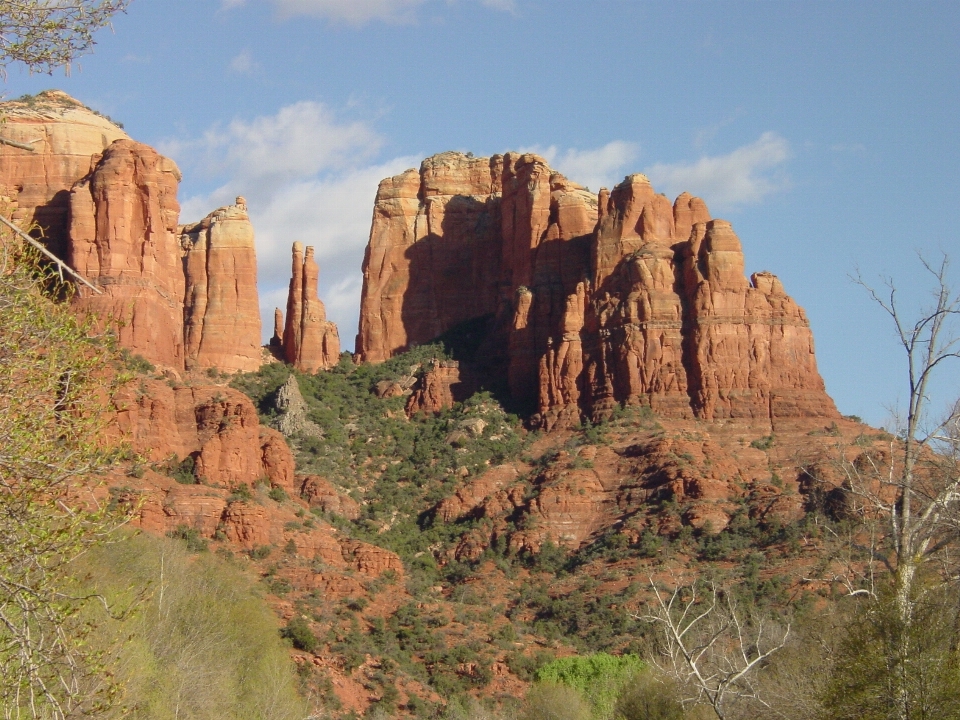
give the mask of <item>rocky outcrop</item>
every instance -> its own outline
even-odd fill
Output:
[[[319,437],[323,434],[321,428],[307,417],[308,408],[300,390],[295,375],[291,374],[285,382],[278,390],[274,404],[279,413],[273,425],[285,436],[302,435],[306,436]]]
[[[163,381],[143,379],[123,387],[114,400],[117,415],[116,428],[121,438],[130,443],[132,450],[149,461],[161,463],[192,458],[192,475],[209,484],[231,488],[242,484],[251,486],[263,480],[294,493],[294,459],[281,433],[260,425],[256,410],[248,397],[237,391],[220,386],[174,387]]]
[[[340,347],[337,325],[326,320],[325,308],[318,295],[319,268],[314,258],[314,248],[308,246],[305,251],[302,243],[296,242],[293,246],[292,274],[289,291],[285,326],[283,331],[282,348],[284,359],[301,371],[313,373],[320,369],[329,369],[339,363]]]
[[[17,144],[0,143],[0,183],[18,204],[12,215],[24,229],[36,223],[45,242],[58,257],[66,257],[69,217],[70,191],[75,183],[89,174],[101,154],[116,140],[129,138],[119,126],[59,90],[49,90],[0,104],[0,113],[4,118],[0,137]]]
[[[607,416],[618,405],[646,405],[665,417],[758,418],[774,424],[778,418],[838,416],[816,368],[812,334],[804,312],[785,292],[777,277],[761,272],[746,280],[741,245],[728,222],[712,219],[703,201],[684,193],[673,203],[655,192],[644,175],[630,175],[610,193],[604,189],[596,196],[550,169],[539,156],[510,154],[482,159],[448,152],[425,160],[420,167],[380,183],[364,265],[364,284],[357,352],[364,361],[375,362],[469,324],[483,323],[485,338],[465,363],[507,380],[512,398],[534,407],[534,423],[549,428]],[[447,402],[444,380],[436,373],[429,392],[425,384],[410,406],[427,408]]]
[[[297,481],[300,487],[300,497],[307,501],[310,506],[319,508],[325,512],[341,516],[350,520],[357,520],[360,515],[360,506],[355,500],[340,491],[326,479],[316,475],[298,476]]]
[[[184,277],[176,231],[179,209],[176,195],[180,174],[175,164],[146,145],[122,138],[111,144],[95,164],[91,173],[74,185],[70,193],[69,241],[67,262],[103,291],[100,295],[81,285],[74,299],[76,308],[117,324],[120,344],[153,362],[178,369],[184,366],[183,327]]]
[[[419,377],[406,404],[406,412],[409,417],[419,413],[439,414],[442,410],[452,408],[455,402],[463,402],[476,390],[466,378],[462,376],[459,363],[455,361],[444,361],[434,360],[430,367]],[[396,395],[391,385],[380,397],[386,397],[391,394]]]
[[[178,227],[185,279],[184,312],[185,363],[187,368],[215,368],[229,372],[258,370],[261,364],[261,326],[257,288],[257,273],[254,233],[243,199],[238,197],[236,204],[218,209],[199,222]]]

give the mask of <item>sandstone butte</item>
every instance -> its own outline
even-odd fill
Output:
[[[271,344],[280,346],[283,359],[301,371],[311,373],[336,366],[340,356],[340,345],[337,325],[327,320],[325,308],[318,294],[319,267],[314,258],[314,248],[309,246],[304,249],[303,243],[295,242],[292,248],[292,270],[289,288],[285,324],[280,310],[276,308],[274,334]]]
[[[9,212],[25,228],[36,223],[35,233],[59,256],[104,292],[100,295],[80,286],[74,300],[79,310],[94,312],[104,320],[118,324],[120,344],[156,364],[176,371],[210,367],[228,371],[255,371],[261,364],[259,315],[253,230],[243,202],[215,211],[199,222],[179,227],[178,185],[181,177],[175,163],[149,147],[131,140],[118,126],[59,91],[47,91],[34,97],[1,104],[0,109],[7,118],[0,135],[9,142],[0,143],[0,197],[6,198]],[[32,152],[16,145],[32,146]]]
[[[663,417],[775,421],[784,418],[839,417],[817,370],[812,333],[804,311],[785,292],[777,276],[764,272],[745,277],[741,245],[729,222],[711,218],[704,201],[684,193],[672,204],[639,173],[596,195],[554,171],[538,155],[510,153],[481,159],[450,151],[425,159],[420,168],[381,181],[376,198],[370,237],[363,264],[364,281],[356,349],[361,360],[376,363],[463,326],[482,324],[485,338],[471,363],[491,377],[506,377],[511,396],[535,408],[534,422],[548,429],[607,416],[617,404],[646,405]]]

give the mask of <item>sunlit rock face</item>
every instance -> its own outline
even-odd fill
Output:
[[[258,370],[261,364],[261,324],[257,287],[257,271],[253,229],[242,198],[238,198],[236,204],[218,209],[199,222],[179,227],[185,279],[184,326],[186,368],[216,368],[229,372]]]
[[[458,153],[444,153],[425,160],[419,169],[380,182],[363,269],[364,279],[357,353],[371,363],[469,326],[483,337],[473,344],[480,350],[464,361],[500,376],[514,400],[535,408],[534,422],[548,428],[604,417],[620,404],[642,404],[665,416],[709,419],[837,416],[816,367],[812,334],[805,315],[771,273],[758,273],[747,279],[739,240],[728,222],[712,219],[703,201],[684,193],[672,203],[642,175],[631,175],[612,190],[595,194],[550,169],[543,158],[528,153],[476,158]]]

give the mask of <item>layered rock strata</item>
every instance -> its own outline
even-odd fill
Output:
[[[630,175],[610,193],[603,188],[597,196],[550,169],[542,157],[511,153],[486,159],[448,152],[425,160],[421,166],[380,183],[363,269],[364,281],[357,352],[364,361],[377,362],[469,323],[485,322],[487,342],[471,361],[494,363],[514,399],[535,406],[535,422],[548,428],[606,416],[619,404],[643,404],[666,416],[716,418],[836,417],[836,410],[817,371],[812,336],[804,311],[787,295],[777,277],[761,272],[746,280],[741,246],[729,223],[711,218],[704,202],[685,193],[673,203],[655,192],[644,175]]]
[[[243,199],[238,197],[235,205],[218,209],[199,222],[179,227],[185,279],[184,314],[185,359],[187,368],[216,368],[231,372],[257,370],[261,364],[261,327],[257,287],[257,270],[253,227],[249,219]]]
[[[292,252],[292,274],[289,289],[286,317],[282,339],[282,353],[285,360],[299,370],[311,373],[336,366],[339,361],[340,347],[338,331],[335,323],[327,321],[325,308],[318,294],[319,267],[314,258],[314,248],[295,241]],[[280,316],[275,314],[275,335],[279,328]]]
[[[158,463],[193,458],[192,475],[209,484],[232,488],[242,484],[252,486],[263,480],[294,493],[294,458],[282,435],[277,431],[260,425],[256,410],[248,396],[229,388],[213,386],[188,387],[184,386],[172,387],[165,381],[144,379],[126,387],[115,396],[116,427],[121,437],[129,442],[133,450],[149,461]]]

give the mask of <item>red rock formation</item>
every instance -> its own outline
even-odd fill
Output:
[[[180,174],[175,164],[146,145],[124,139],[116,141],[106,149],[91,173],[74,186],[70,194],[69,254],[66,261],[104,292],[99,295],[81,285],[73,301],[79,310],[96,314],[106,321],[118,323],[120,344],[157,364],[180,369],[184,366],[183,337],[183,310],[184,280],[176,231],[179,209],[176,195]]]
[[[434,360],[432,366],[418,379],[406,404],[406,412],[409,417],[421,412],[436,414],[445,409],[452,408],[455,402],[463,402],[474,390],[469,382],[464,382],[458,362]],[[392,394],[391,387],[381,396],[385,397]]]
[[[35,222],[40,226],[45,243],[58,256],[65,257],[71,187],[89,174],[102,153],[117,139],[130,139],[120,127],[59,90],[46,90],[33,97],[1,103],[0,112],[4,119],[0,137],[31,147],[34,152],[8,144],[0,144],[0,185],[16,198],[18,207],[12,216],[25,228]]]
[[[326,512],[341,516],[351,520],[356,520],[360,515],[360,506],[349,496],[339,492],[328,480],[315,475],[298,476],[297,481],[300,487],[300,496],[312,506],[317,507]]]
[[[296,242],[293,246],[292,276],[289,290],[286,321],[283,333],[283,354],[286,361],[304,372],[312,372],[333,367],[339,362],[340,349],[338,332],[335,324],[326,320],[325,308],[318,295],[318,284],[319,268],[314,259],[314,247],[307,247],[305,254],[303,244]]]
[[[291,451],[278,431],[261,426],[252,403],[245,395],[230,388],[211,386],[173,388],[163,381],[143,379],[123,388],[114,400],[117,411],[117,432],[131,444],[133,450],[153,462],[168,461],[172,455],[178,460],[190,456],[194,458],[194,475],[210,484],[232,487],[242,484],[253,485],[262,480],[294,493],[294,463]]]
[[[419,172],[410,171],[380,183],[364,266],[364,284],[357,352],[364,361],[378,362],[412,346],[428,342],[466,321],[490,318],[483,361],[502,353],[500,373],[506,375],[513,398],[538,404],[537,424],[550,428],[603,417],[620,404],[643,404],[665,417],[742,418],[837,417],[816,368],[812,336],[805,316],[774,276],[763,272],[746,281],[740,244],[727,222],[711,219],[703,201],[684,193],[673,204],[655,192],[644,175],[631,175],[611,192],[603,189],[597,197],[552,171],[538,156],[509,154],[485,160],[446,152],[424,161]],[[425,384],[411,406],[444,406],[444,381],[437,375],[428,401]]]
[[[240,371],[249,372],[259,369],[261,362],[260,332],[261,328],[257,288],[257,271],[253,228],[249,220],[242,198],[237,198],[237,204],[216,210],[199,222],[179,227],[180,241],[184,256],[183,264],[185,277],[184,316],[185,358],[187,368],[216,368],[230,372]]]

